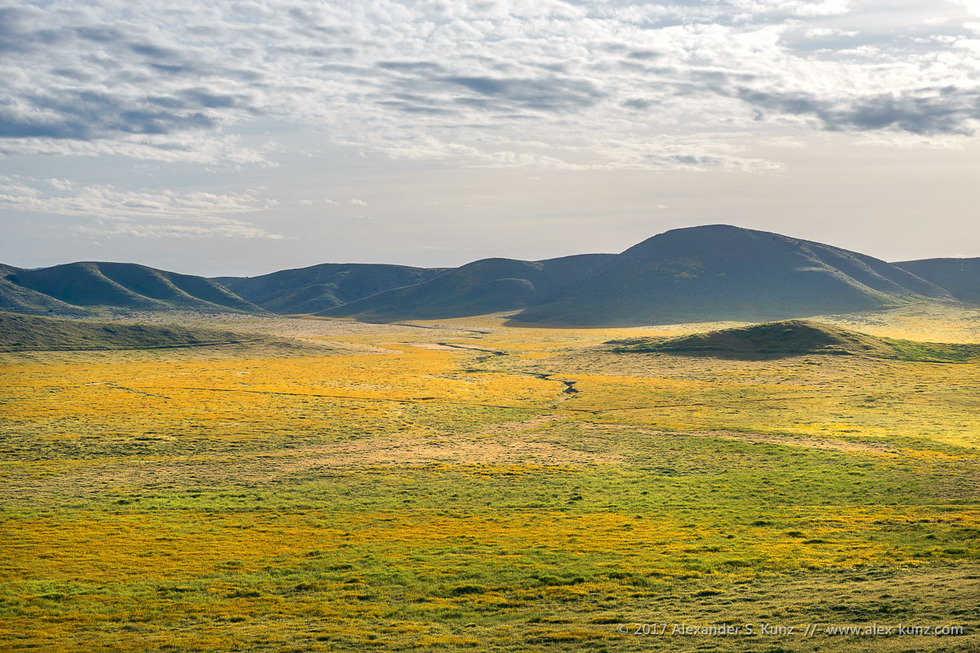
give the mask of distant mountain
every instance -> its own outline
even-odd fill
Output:
[[[477,261],[449,271],[421,284],[390,290],[320,312],[320,316],[351,317],[369,321],[388,321],[406,319],[433,319],[485,314],[519,309],[538,304],[568,289],[583,275],[614,256],[607,254],[586,254],[539,261],[526,261],[496,258]]]
[[[625,326],[693,321],[731,320],[758,321],[877,309],[916,299],[954,299],[948,291],[896,266],[874,258],[827,245],[765,232],[720,225],[672,230],[649,239],[600,264],[566,292],[546,302],[530,307],[513,317],[516,322],[584,326]]]
[[[3,266],[0,287],[0,306],[5,310],[24,313],[48,313],[79,314],[90,308],[118,308],[134,310],[196,310],[208,312],[265,312],[261,308],[245,300],[219,285],[202,277],[173,273],[128,263],[80,262],[33,270],[20,269]]]
[[[617,254],[587,254],[536,261],[493,258],[451,269],[372,264],[325,264],[251,277],[220,277],[211,279],[162,271],[135,264],[85,262],[32,270],[0,265],[0,310],[22,313],[80,315],[95,309],[227,311],[349,317],[366,321],[451,318],[512,311],[511,323],[568,326],[628,326],[714,320],[765,321],[879,309],[917,301],[980,302],[980,259],[934,259],[893,264],[862,254],[811,241],[725,225],[712,225],[667,231]]]
[[[959,259],[955,258],[937,258],[900,262],[895,265],[921,278],[929,281],[949,291],[953,296],[962,301],[975,304],[980,304],[980,258]]]
[[[108,323],[0,313],[0,351],[37,351],[145,349],[171,348],[244,343],[262,341],[258,337],[223,331],[177,326]]]
[[[379,264],[322,264],[304,268],[285,270],[254,277],[219,277],[212,280],[235,292],[241,297],[270,311],[282,314],[311,314],[395,288],[423,283],[446,272],[446,268],[424,268]]]

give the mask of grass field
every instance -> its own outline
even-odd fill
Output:
[[[23,352],[0,354],[0,649],[68,651],[266,650],[729,651],[980,651],[980,364],[807,355],[755,361],[615,352],[607,340],[681,333],[684,329],[555,330],[506,328],[491,319],[405,325],[238,318],[213,327],[299,338],[309,346],[289,349],[257,341],[228,347],[104,352]],[[837,324],[887,337],[975,343],[975,314],[951,320],[911,313],[882,318],[836,317]],[[860,635],[831,632],[836,627],[862,628]]]

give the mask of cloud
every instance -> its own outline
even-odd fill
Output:
[[[976,130],[980,67],[975,47],[976,0],[909,0],[899,4],[878,0],[729,0],[725,2],[503,0],[463,3],[440,0],[364,0],[354,3],[277,0],[237,3],[120,1],[36,0],[0,10],[0,154],[112,154],[143,159],[234,164],[267,163],[265,155],[242,145],[240,137],[274,120],[304,126],[336,141],[393,157],[436,158],[460,165],[588,168],[758,166],[735,147],[748,139],[798,136],[812,130],[967,137]],[[677,153],[693,140],[700,144],[695,152]]]
[[[952,0],[964,6],[965,9],[973,15],[980,17],[980,0]]]
[[[197,238],[220,237],[278,239],[284,238],[240,221],[228,220],[221,224],[207,225],[165,224],[152,224],[138,223],[126,220],[109,222],[101,220],[96,220],[91,223],[74,225],[70,228],[76,233],[91,236],[157,238]]]
[[[181,193],[172,191],[124,190],[108,185],[82,186],[68,180],[58,179],[41,179],[13,176],[0,176],[0,208],[31,213],[44,213],[85,218],[85,222],[74,225],[76,232],[88,234],[140,236],[182,236],[186,237],[217,236],[280,239],[280,235],[271,233],[229,216],[254,212],[272,207],[274,202],[260,199],[253,193],[218,194],[203,192]]]
[[[806,94],[768,93],[739,88],[738,95],[744,101],[768,111],[799,116],[813,116],[826,129],[834,131],[849,130],[862,131],[894,129],[919,135],[948,134],[973,135],[973,121],[980,120],[980,92],[947,87],[943,89],[925,89],[898,94],[883,94],[864,98],[848,103],[836,103]]]
[[[461,77],[449,76],[441,80],[449,84],[456,85],[473,92],[468,98],[456,98],[457,103],[469,102],[476,107],[508,111],[525,109],[548,112],[566,112],[595,105],[604,95],[592,82],[556,78],[518,79],[498,78],[486,76],[469,76]]]

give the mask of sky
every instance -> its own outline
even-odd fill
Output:
[[[824,242],[892,261],[936,257],[980,257],[980,0],[347,0],[32,0],[0,0],[0,263],[35,268],[81,260],[123,261],[205,276],[258,274],[327,262],[379,262],[432,267],[454,266],[490,256],[537,260],[585,252],[617,252],[667,229],[723,223]]]

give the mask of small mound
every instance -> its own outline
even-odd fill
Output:
[[[615,351],[623,353],[669,353],[685,355],[701,355],[728,358],[774,358],[804,355],[852,355],[876,358],[939,362],[966,362],[980,357],[980,345],[968,345],[937,343],[926,343],[880,338],[829,325],[805,320],[788,320],[722,330],[667,339],[637,339],[626,341],[611,341]]]
[[[178,326],[168,326],[108,323],[37,317],[4,313],[0,313],[0,351],[46,351],[148,349],[233,344],[238,344],[251,341],[256,338],[236,333]]]

